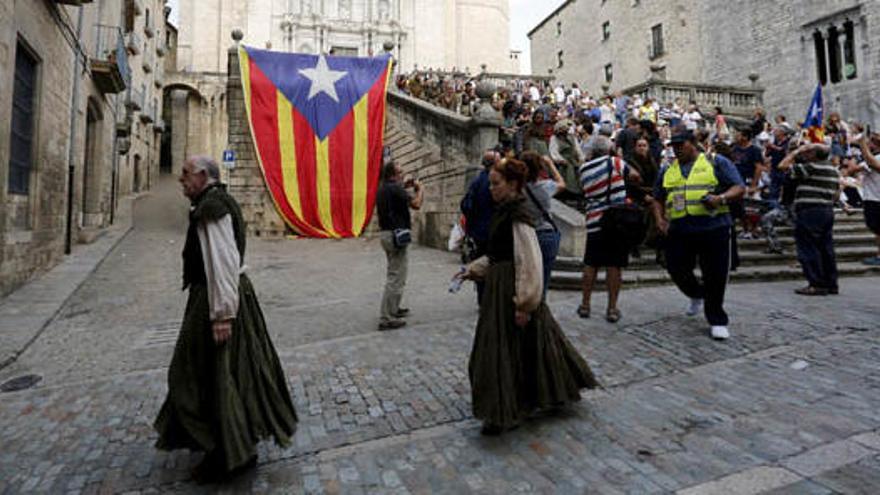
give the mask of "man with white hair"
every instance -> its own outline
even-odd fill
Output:
[[[179,179],[185,196],[191,200],[188,229],[183,252],[183,290],[189,290],[185,313],[168,374],[168,394],[154,425],[159,434],[156,446],[162,450],[187,449],[205,451],[205,457],[192,473],[198,482],[217,481],[255,465],[257,457],[256,445],[262,439],[271,437],[281,446],[288,445],[296,427],[297,417],[288,390],[287,381],[267,331],[264,318],[249,278],[244,274],[245,224],[238,204],[219,181],[219,168],[212,158],[197,156],[186,160]]]

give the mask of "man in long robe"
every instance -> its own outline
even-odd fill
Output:
[[[264,319],[249,278],[244,274],[245,224],[238,204],[219,181],[219,169],[215,161],[206,157],[192,157],[185,162],[180,179],[184,195],[191,200],[190,221],[183,253],[183,288],[189,292],[184,318],[168,374],[168,394],[154,425],[159,434],[157,448],[168,450],[184,448],[206,452],[204,459],[192,472],[197,481],[215,481],[256,464],[256,445],[260,439],[271,437],[280,445],[288,445],[295,430],[297,418],[280,362],[267,332]]]

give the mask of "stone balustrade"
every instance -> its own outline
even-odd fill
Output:
[[[754,109],[763,105],[763,99],[764,89],[758,86],[746,87],[662,80],[658,79],[650,79],[645,82],[628,88],[622,91],[624,94],[650,97],[663,104],[680,99],[683,105],[693,101],[703,110],[708,110],[717,106],[721,107],[725,114],[741,117],[751,117]]]

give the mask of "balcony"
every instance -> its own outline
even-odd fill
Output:
[[[161,89],[163,87],[164,83],[163,79],[162,79],[161,75],[157,74],[156,74],[154,78],[154,84],[157,89]]]
[[[137,55],[141,53],[141,47],[143,44],[142,38],[135,32],[133,31],[127,34],[127,42],[126,47],[130,55]]]
[[[142,111],[139,116],[142,123],[147,124],[151,123],[155,121],[155,106],[151,103],[147,108]]]
[[[120,113],[120,114],[116,123],[116,138],[125,138],[130,136],[132,124],[131,111],[127,109],[127,111]]]
[[[166,47],[162,44],[161,43],[157,43],[156,49],[156,53],[159,58],[164,57],[166,53]]]
[[[148,39],[149,38],[153,38],[155,34],[155,31],[153,27],[149,25],[145,25],[144,28],[144,32]]]
[[[154,58],[152,54],[148,49],[142,54],[142,68],[145,73],[151,73],[153,70],[153,64]]]
[[[76,6],[81,6],[85,4],[92,3],[93,0],[55,0],[55,3],[63,4],[67,5]]]
[[[90,65],[94,81],[100,91],[105,94],[114,94],[122,92],[130,82],[131,75],[122,31],[118,26],[99,25],[95,26],[97,33],[94,52],[90,57]]]
[[[145,97],[143,91],[133,88],[132,88],[129,93],[127,98],[125,102],[125,106],[132,111],[140,111],[144,106],[144,101]]]

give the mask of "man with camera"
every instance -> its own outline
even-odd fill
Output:
[[[809,286],[794,290],[797,294],[810,296],[838,294],[838,275],[833,242],[834,204],[840,193],[840,175],[838,169],[830,161],[830,146],[819,143],[801,145],[785,157],[777,168],[784,172],[790,172],[796,183],[794,210],[796,218],[795,227],[795,239],[798,258]]]
[[[728,318],[723,306],[731,259],[731,220],[729,203],[742,197],[745,192],[743,180],[732,163],[719,154],[712,161],[701,151],[694,133],[682,125],[674,130],[670,141],[677,159],[659,174],[654,189],[654,213],[658,229],[667,236],[666,243],[667,270],[678,288],[692,300],[686,314],[694,317],[703,305],[705,315],[711,327],[711,336],[718,340],[729,339]],[[697,280],[694,271],[699,260],[703,281]]]
[[[407,257],[407,249],[411,241],[411,224],[410,209],[419,210],[423,201],[423,190],[419,181],[414,179],[402,180],[402,171],[397,163],[391,162],[383,166],[382,175],[383,182],[377,192],[376,204],[380,231],[380,240],[387,259],[386,283],[381,304],[379,330],[388,330],[402,327],[407,324],[402,318],[408,315],[409,309],[400,306],[404,288],[406,283],[408,262]],[[407,192],[411,188],[413,193]]]

